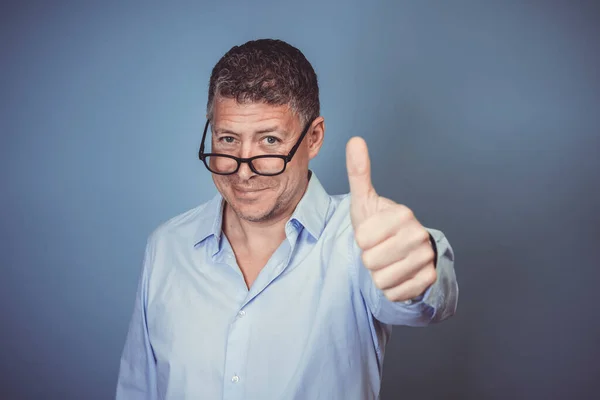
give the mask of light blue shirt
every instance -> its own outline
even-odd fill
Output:
[[[441,231],[428,229],[434,238],[438,249],[437,280],[420,298],[412,302],[391,302],[374,286],[368,270],[361,264],[360,251],[354,240],[349,210],[350,194],[329,196],[313,172],[307,190],[285,227],[286,237],[248,289],[226,236],[221,233],[223,199],[219,194],[209,201],[162,224],[149,236],[132,319],[121,359],[116,395],[116,399],[297,400],[362,400],[379,398],[384,352],[393,325],[423,326],[445,319],[454,314],[457,305],[458,291],[453,264],[453,250]]]

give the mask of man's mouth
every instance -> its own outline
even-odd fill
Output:
[[[235,196],[240,199],[253,200],[255,200],[259,198],[262,193],[266,189],[245,188],[241,188],[233,186],[232,188]]]
[[[241,193],[251,193],[258,192],[263,190],[265,189],[247,188],[233,187],[234,190]]]

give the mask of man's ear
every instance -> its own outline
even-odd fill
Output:
[[[325,132],[325,126],[324,117],[320,116],[314,120],[309,129],[307,140],[308,144],[309,159],[314,158],[318,154],[323,143]]]

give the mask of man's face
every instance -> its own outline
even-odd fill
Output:
[[[254,174],[247,163],[242,163],[237,173],[230,175],[213,174],[213,180],[218,190],[235,213],[242,219],[255,222],[261,222],[275,219],[292,211],[302,196],[306,187],[309,161],[318,153],[322,142],[324,126],[320,116],[312,125],[300,146],[282,174],[274,176],[263,176]],[[211,124],[212,132],[212,147],[210,152],[228,154],[243,158],[267,154],[287,155],[299,138],[304,127],[297,116],[291,112],[287,106],[273,106],[262,103],[239,104],[233,99],[215,99]]]

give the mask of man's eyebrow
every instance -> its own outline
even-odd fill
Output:
[[[273,127],[269,127],[265,128],[255,131],[255,134],[274,133],[277,133],[286,134],[287,132],[277,126],[271,126]]]
[[[268,126],[270,127],[263,128],[258,130],[254,132],[254,135],[269,133],[279,133],[284,135],[288,135],[288,131],[277,126]],[[237,132],[224,128],[213,128],[213,133],[220,134],[227,134],[239,136],[240,134]]]
[[[228,134],[237,135],[239,134],[235,132],[228,129],[220,128],[213,127],[212,130],[213,133],[218,134]]]

